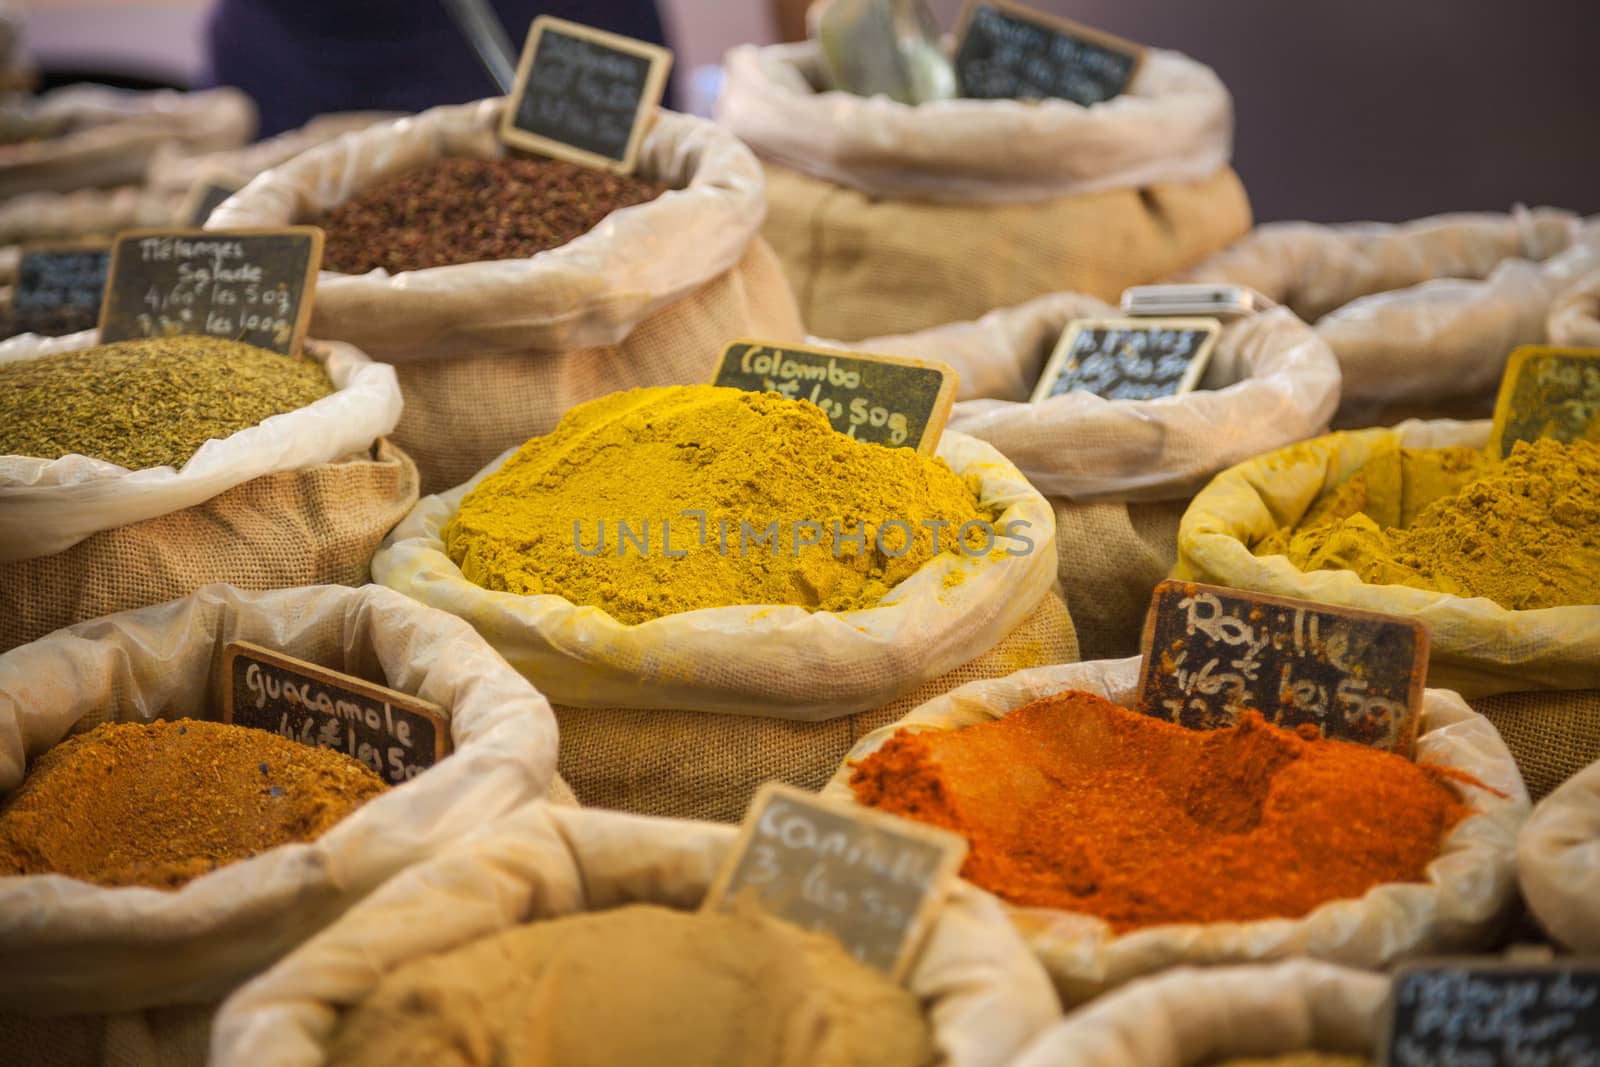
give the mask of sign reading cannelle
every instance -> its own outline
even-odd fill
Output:
[[[743,339],[730,343],[723,352],[712,384],[757,392],[776,392],[788,398],[809,401],[823,410],[836,430],[853,438],[890,447],[911,447],[924,454],[934,454],[953,404],[958,384],[956,370],[941,362]]]

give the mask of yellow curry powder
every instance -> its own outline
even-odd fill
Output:
[[[963,479],[936,457],[860,442],[835,431],[822,410],[806,402],[708,385],[643,388],[604,397],[571,409],[552,433],[529,441],[469,494],[442,533],[447,552],[469,580],[488,589],[527,595],[552,594],[603,610],[628,625],[700,608],[749,604],[789,604],[813,610],[846,611],[870,607],[941,552],[986,551],[989,534],[966,523],[993,523],[995,515],[976,500],[976,479]]]
[[[1519,443],[1502,463],[1474,449],[1390,450],[1375,456],[1350,479],[1319,497],[1297,528],[1278,531],[1254,547],[1257,555],[1283,554],[1300,570],[1350,570],[1369,583],[1403,585],[1471,597],[1485,597],[1513,611],[1600,602],[1600,444],[1543,440]]]

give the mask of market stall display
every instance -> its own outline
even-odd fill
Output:
[[[1023,471],[1030,483],[1049,498],[1056,517],[1060,578],[1085,659],[1134,654],[1153,586],[1168,575],[1177,557],[1177,526],[1189,499],[1211,476],[1233,464],[1322,432],[1337,402],[1341,377],[1332,355],[1315,333],[1286,310],[1274,309],[1227,323],[1195,392],[1147,400],[1107,400],[1083,391],[1027,402],[1058,338],[1073,321],[1116,317],[1114,309],[1090,297],[1063,292],[992,312],[975,321],[860,342],[864,350],[942,360],[957,369],[961,386],[950,427],[990,443]]]
[[[1279,223],[1265,225],[1183,275],[1178,280],[1244,284],[1285,305],[1314,327],[1338,358],[1345,382],[1336,427],[1354,429],[1395,423],[1407,417],[1479,418],[1489,416],[1506,357],[1516,346],[1556,339],[1551,314],[1560,295],[1600,265],[1600,219],[1585,220],[1569,212],[1545,208],[1512,212],[1440,215],[1399,225]]]
[[[1152,49],[1127,94],[1087,107],[1065,100],[944,100],[913,106],[825,89],[821,46],[814,42],[768,47],[741,46],[728,52],[718,119],[753,148],[766,167],[768,212],[763,232],[783,261],[809,332],[846,340],[917,330],[978,315],[1049,293],[1071,290],[1114,301],[1126,286],[1155,280],[1186,268],[1246,232],[1250,208],[1230,166],[1233,105],[1225,87],[1207,67],[1176,52]]]
[[[399,417],[401,400],[392,370],[345,344],[312,344],[310,361],[300,363],[230,342],[187,337],[96,347],[93,332],[47,340],[27,334],[0,344],[0,407],[9,404],[0,470],[0,577],[8,609],[0,626],[0,647],[12,647],[74,622],[183,595],[210,581],[230,581],[248,589],[365,581],[376,545],[417,499],[416,476],[410,461],[383,438]]]
[[[635,390],[581,405],[550,435],[532,440],[448,493],[423,499],[374,559],[374,580],[467,619],[557,704],[564,731],[562,772],[584,802],[668,814],[737,820],[759,782],[773,777],[815,789],[866,723],[894,718],[893,702],[976,663],[985,676],[1076,656],[1071,625],[1055,593],[1054,521],[1044,500],[989,445],[947,432],[934,458],[851,440],[831,429],[820,410],[798,401],[708,386]]]
[[[617,210],[583,235],[537,255],[363,274],[322,273],[311,333],[346,341],[395,366],[406,401],[395,442],[417,460],[424,493],[439,492],[465,480],[502,451],[550,429],[575,404],[630,386],[681,384],[706,380],[723,343],[740,334],[797,340],[801,332],[792,296],[758,230],[764,203],[759,165],[731,135],[708,122],[660,111],[643,141],[637,175],[669,188],[655,200]],[[209,229],[327,221],[338,245],[336,214],[344,204],[390,181],[438,167],[441,160],[493,162],[507,157],[496,135],[504,101],[486,100],[376,126],[313,148],[262,175],[211,215]],[[461,203],[433,202],[455,216],[468,215]],[[491,246],[476,238],[467,254],[488,255]],[[502,225],[491,213],[484,223],[493,234]]]
[[[1362,749],[1360,756],[1247,722],[1238,732],[1197,732],[1184,741],[1167,726],[1130,716],[1141,663],[1138,658],[1034,669],[956,689],[858,741],[823,794],[871,802],[900,790],[923,799],[899,810],[939,823],[942,801],[994,828],[966,831],[974,846],[963,873],[973,878],[989,846],[1037,851],[999,862],[994,875],[1064,885],[1015,895],[997,881],[1020,930],[1051,973],[1065,1004],[1075,1005],[1133,978],[1177,965],[1256,961],[1301,956],[1374,969],[1413,956],[1492,945],[1515,897],[1515,835],[1528,811],[1528,797],[1511,755],[1490,723],[1448,690],[1427,690],[1416,748],[1416,763],[1386,778],[1377,766],[1402,757]],[[926,742],[961,783],[927,784],[895,754]],[[1319,875],[1320,863],[1294,870],[1300,848],[1354,849],[1351,868]],[[1163,861],[1157,846],[1147,869],[1140,866],[1139,851],[1183,827],[1197,845]],[[1370,762],[1355,779],[1332,767],[1343,759]],[[1038,849],[1057,845],[1075,855],[1040,861]],[[1279,817],[1288,833],[1275,847],[1265,843]],[[1339,788],[1365,790],[1365,801],[1336,799]],[[1365,823],[1355,809],[1386,796]],[[988,781],[970,776],[969,760],[987,767]],[[1105,767],[1086,775],[1074,758]],[[1188,777],[1177,768],[1206,754]],[[1151,888],[1137,886],[1142,869],[1151,874]],[[1135,902],[1117,911],[1118,890]],[[1048,819],[1063,819],[1064,835],[1055,834]],[[1073,900],[1095,896],[1105,884],[1100,905]],[[988,757],[974,752],[996,738]]]
[[[202,1063],[205,1022],[219,998],[321,928],[394,873],[473,831],[485,820],[545,794],[555,773],[556,729],[547,702],[463,623],[381,588],[318,587],[254,594],[215,584],[173,602],[94,620],[0,655],[0,786],[8,795],[0,825],[0,854],[10,858],[25,832],[42,832],[58,857],[76,847],[92,865],[127,860],[127,868],[103,867],[97,884],[79,879],[91,868],[0,877],[0,1029],[9,1053],[41,1064],[84,1041],[137,1049],[154,1034],[159,1040],[139,1063]],[[217,838],[261,829],[249,806],[233,811],[218,799],[279,810],[299,805],[302,782],[289,768],[296,755],[273,733],[216,725],[229,681],[216,667],[226,646],[239,640],[255,642],[430,699],[445,710],[455,750],[423,773],[395,788],[364,788],[365,801],[310,842],[279,844],[213,868],[196,852],[187,863],[157,864],[185,844],[214,847]],[[62,769],[79,772],[104,743],[136,731],[144,736],[105,764],[114,782],[137,778],[96,806],[89,824],[65,819],[108,787],[94,782],[64,792],[47,781]],[[252,762],[223,754],[257,732]],[[184,785],[197,766],[218,780],[203,788]],[[315,748],[304,747],[300,761],[326,760]],[[132,822],[125,838],[113,830],[124,817]]]
[[[566,952],[583,954],[564,975],[538,969],[530,958],[510,996],[536,989],[542,1004],[566,1003],[583,988],[587,961],[603,956],[605,992],[516,1027],[515,1044],[542,1039],[563,1050],[582,1042],[588,1064],[622,1064],[626,1049],[650,1048],[670,1062],[704,1062],[708,1041],[721,1051],[717,1063],[809,1063],[830,1052],[838,1063],[947,1062],[956,1067],[998,1067],[1059,1014],[1047,981],[990,897],[963,887],[950,893],[912,967],[906,987],[921,1010],[934,1057],[892,1059],[891,1031],[910,1038],[901,1004],[877,975],[861,975],[849,1007],[840,1014],[841,966],[817,943],[750,915],[718,920],[694,914],[735,837],[734,828],[534,804],[490,826],[435,862],[400,876],[276,967],[240,990],[221,1011],[211,1045],[215,1067],[343,1061],[326,1058],[341,1047],[337,1008],[348,1022],[378,1010],[405,983],[428,982],[427,970],[474,958],[504,959],[511,945],[536,946],[562,935]],[[407,1013],[418,1041],[480,1043],[508,1028],[500,1004],[444,997],[436,1014]],[[864,1049],[855,1037],[869,1020],[882,1033]],[[655,952],[657,937],[684,946],[681,952]],[[451,1018],[452,1003],[481,1006]],[[727,1013],[737,1010],[746,1025],[734,1031]],[[661,1012],[662,996],[673,997],[680,1009]],[[643,926],[651,937],[627,936],[625,930]]]
[[[1518,839],[1518,868],[1522,892],[1535,919],[1558,942],[1578,954],[1600,953],[1600,762],[1595,762],[1577,773],[1538,803]]]

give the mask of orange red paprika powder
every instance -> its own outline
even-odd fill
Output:
[[[1251,713],[1236,727],[1197,732],[1125,709],[1092,693],[1069,692],[1036,701],[995,721],[955,731],[900,731],[877,752],[857,763],[850,783],[860,803],[959,832],[971,843],[962,875],[1013,904],[1088,913],[1104,919],[1119,933],[1155,924],[1301,917],[1329,900],[1359,897],[1376,884],[1421,881],[1449,831],[1472,810],[1448,783],[1463,777],[1375,749],[1282,729]]]

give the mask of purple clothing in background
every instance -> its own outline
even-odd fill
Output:
[[[297,127],[322,113],[356,110],[412,111],[499,95],[500,91],[439,0],[218,0],[208,22],[209,67],[204,84],[237,86],[253,97],[260,109],[262,138]],[[662,21],[652,1],[599,3],[583,0],[490,0],[515,51],[519,52],[534,16],[548,14],[658,44],[666,44]]]

